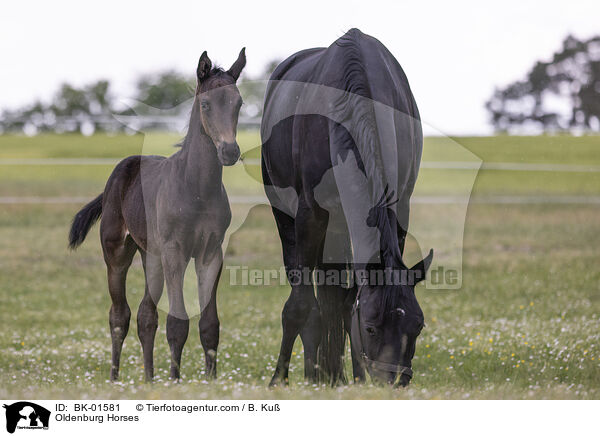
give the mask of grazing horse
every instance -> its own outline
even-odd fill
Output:
[[[300,335],[304,348],[305,377],[310,381],[345,382],[343,359],[345,336],[350,333],[354,381],[364,381],[366,369],[375,381],[407,386],[412,375],[411,364],[417,337],[425,320],[415,296],[414,286],[424,278],[433,253],[412,268],[407,268],[401,259],[408,222],[409,202],[417,177],[422,151],[422,132],[419,114],[404,72],[392,54],[376,39],[353,28],[327,48],[307,49],[290,56],[275,69],[267,87],[262,125],[262,168],[265,190],[271,204],[282,245],[284,262],[292,288],[282,313],[283,334],[279,356],[271,385],[286,384],[291,352],[296,337]],[[314,280],[322,269],[328,277],[341,277],[345,271],[353,271],[355,279],[348,287],[332,281],[323,283]],[[395,271],[404,279],[396,281],[371,281],[363,278],[386,270]]]
[[[138,334],[142,346],[146,380],[152,380],[154,372],[153,350],[158,321],[157,305],[166,282],[169,305],[166,332],[171,354],[170,377],[179,380],[182,349],[188,336],[189,322],[183,299],[183,279],[188,262],[194,257],[201,311],[199,333],[205,355],[206,373],[209,378],[216,378],[216,356],[219,337],[219,321],[217,313],[216,292],[223,261],[221,244],[232,217],[227,195],[222,182],[222,166],[234,165],[241,154],[236,139],[237,123],[242,99],[235,84],[246,62],[245,48],[228,71],[213,66],[205,51],[201,56],[197,68],[197,84],[188,131],[179,151],[167,158],[158,156],[130,156],[118,164],[107,181],[105,191],[75,215],[69,237],[69,245],[73,250],[82,243],[91,227],[101,216],[100,235],[105,262],[107,266],[109,291],[112,302],[109,317],[112,342],[112,357],[111,380],[118,379],[121,349],[129,328],[130,310],[126,296],[126,274],[136,251],[140,251],[146,280],[145,293],[137,314]]]

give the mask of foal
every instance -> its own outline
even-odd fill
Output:
[[[246,62],[244,48],[228,71],[213,67],[205,51],[201,56],[197,69],[197,85],[188,132],[179,151],[167,158],[158,156],[130,156],[117,165],[107,182],[104,192],[82,209],[74,218],[69,237],[69,245],[73,250],[83,242],[90,228],[101,216],[100,235],[108,276],[108,285],[112,304],[109,316],[112,345],[111,380],[117,380],[123,342],[128,332],[131,312],[126,297],[126,274],[136,251],[140,251],[146,280],[145,293],[138,311],[138,334],[143,350],[146,380],[153,380],[153,350],[158,321],[157,305],[166,280],[169,305],[167,320],[167,337],[171,354],[170,377],[179,379],[182,350],[188,335],[189,321],[183,298],[183,279],[188,262],[194,257],[201,311],[199,333],[205,355],[206,371],[209,378],[216,378],[216,356],[219,337],[219,322],[216,303],[216,291],[223,260],[221,245],[231,219],[231,211],[222,180],[222,166],[235,164],[241,154],[236,139],[237,122],[242,99],[235,84]]]

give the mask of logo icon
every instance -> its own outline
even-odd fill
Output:
[[[48,429],[50,416],[51,412],[43,407],[31,402],[21,401],[23,402],[17,402],[10,405],[2,405],[6,410],[6,428],[9,433],[14,433],[16,429]]]

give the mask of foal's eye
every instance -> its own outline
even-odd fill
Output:
[[[375,335],[376,332],[374,328],[372,327],[366,327],[367,334],[368,332],[371,336]]]
[[[402,316],[406,315],[405,314],[405,313],[404,309],[400,308],[396,308],[398,309],[395,309],[397,315]]]
[[[201,101],[201,108],[206,111],[210,109],[210,105],[208,101]]]

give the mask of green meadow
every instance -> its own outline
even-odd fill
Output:
[[[143,363],[134,316],[144,291],[141,263],[137,256],[128,276],[128,294],[133,319],[123,352],[120,382],[109,384],[110,340],[108,325],[109,299],[97,225],[77,252],[67,251],[67,234],[72,217],[86,201],[100,193],[116,161],[131,154],[172,154],[178,135],[156,133],[147,135],[78,135],[0,136],[0,398],[25,398],[294,399],[600,399],[600,136],[541,136],[537,137],[425,138],[423,162],[415,195],[421,198],[455,196],[472,187],[462,238],[462,287],[458,290],[432,290],[422,283],[416,291],[426,319],[413,362],[414,378],[409,388],[397,390],[368,384],[331,387],[303,383],[303,354],[300,340],[296,343],[290,369],[290,387],[271,389],[266,388],[275,366],[281,334],[280,313],[289,292],[288,285],[232,285],[227,266],[278,270],[282,265],[280,244],[271,212],[267,205],[232,204],[233,214],[248,215],[229,240],[218,295],[221,330],[217,381],[207,382],[203,376],[203,354],[197,331],[198,312],[192,270],[186,278],[187,311],[194,316],[183,356],[181,383],[168,381],[169,355],[165,332],[166,305],[162,302],[155,351],[156,382],[148,384],[143,381]],[[241,131],[237,136],[245,155],[244,161],[224,170],[225,183],[231,197],[262,196],[258,161],[260,141],[256,131]],[[432,241],[445,229],[438,224],[452,205],[430,202],[414,209],[410,221],[422,226],[431,223]],[[421,256],[415,240],[409,240],[406,256],[410,265]],[[481,170],[449,168],[443,163],[484,163]],[[542,165],[499,169],[487,169],[485,165],[494,163]],[[446,247],[434,245],[436,256],[444,258]]]

